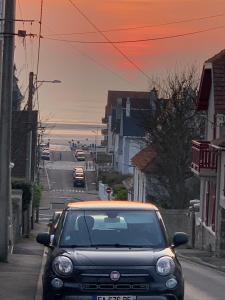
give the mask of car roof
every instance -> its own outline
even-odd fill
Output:
[[[101,201],[98,200],[94,201],[84,201],[74,202],[70,202],[67,204],[67,208],[72,209],[120,209],[133,209],[154,210],[158,210],[158,208],[154,205],[150,203],[144,203],[132,201],[118,201],[120,200],[112,201]]]

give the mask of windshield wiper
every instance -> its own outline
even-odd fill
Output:
[[[114,244],[93,244],[89,246],[94,247],[108,247],[123,248],[138,248],[153,247],[149,245],[139,245],[123,244],[116,243]]]
[[[74,248],[85,247],[89,247],[93,245],[83,245],[73,244],[71,245],[60,245],[60,248]]]

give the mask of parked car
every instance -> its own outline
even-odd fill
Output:
[[[85,155],[84,151],[80,150],[77,150],[75,154],[76,159],[79,161],[85,161]]]
[[[84,168],[79,166],[80,167],[75,167],[73,170],[73,174],[84,174],[85,173]]]
[[[41,159],[44,160],[50,160],[50,153],[49,149],[46,149],[42,151],[41,155]]]
[[[85,178],[85,172],[83,168],[84,167],[75,167],[73,170],[73,179],[75,179],[77,177],[81,177]]]
[[[175,248],[187,242],[189,237],[184,233],[180,232],[174,233],[172,245],[168,242],[166,231],[159,211],[154,205],[137,202],[119,201],[88,201],[69,203],[62,214],[54,236],[47,233],[39,233],[36,240],[49,248],[47,260],[43,277],[43,300],[65,299],[128,300],[140,300],[144,299],[155,300],[184,300],[184,283],[181,266],[176,255]]]
[[[75,174],[73,177],[73,186],[76,187],[85,187],[85,179],[84,174]]]

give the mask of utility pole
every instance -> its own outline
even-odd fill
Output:
[[[28,103],[27,112],[28,110],[27,125],[28,129],[27,140],[26,162],[26,172],[25,179],[26,177],[26,182],[29,183],[31,182],[31,162],[32,144],[32,118],[33,102],[34,84],[34,74],[35,73],[31,72],[29,74],[29,86]]]
[[[0,218],[1,222],[0,229],[0,261],[7,262],[8,258],[9,214],[9,204],[11,200],[10,193],[10,175],[11,145],[11,133],[12,111],[12,102],[13,80],[14,54],[14,40],[15,0],[5,0],[4,28],[4,32],[9,34],[4,35],[2,73],[1,107],[0,114]]]
[[[28,102],[28,106],[27,110],[28,112],[27,121],[27,125],[28,131],[27,129],[26,149],[26,162],[25,175],[25,179],[27,184],[31,184],[31,175],[32,155],[32,116],[33,104],[34,84],[34,73],[30,71],[29,76],[29,87]],[[27,217],[25,229],[25,237],[29,237],[31,226],[33,222],[31,222],[32,210],[32,198],[29,207],[27,211]]]

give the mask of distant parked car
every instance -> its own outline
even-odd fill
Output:
[[[73,186],[76,187],[85,187],[85,180],[84,176],[80,175],[78,175],[74,177],[73,180]]]
[[[42,151],[41,158],[43,160],[50,160],[50,153],[49,149],[46,149]]]
[[[76,154],[76,159],[79,161],[85,161],[85,153],[82,151],[77,151]]]
[[[73,178],[73,186],[76,187],[85,187],[85,179],[84,174],[75,174]]]
[[[85,172],[83,168],[84,167],[75,167],[73,170],[73,178],[77,176],[84,177],[85,177]]]

